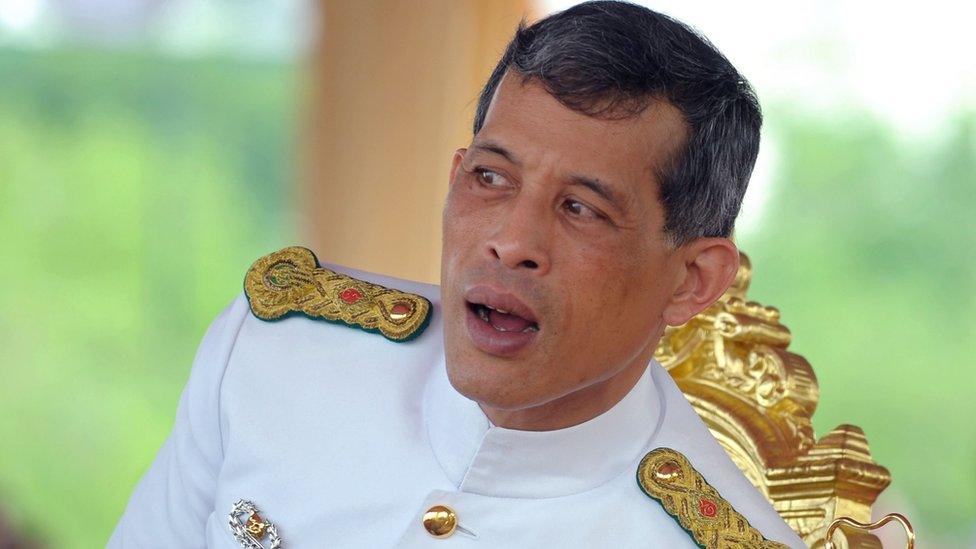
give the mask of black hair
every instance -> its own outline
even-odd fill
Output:
[[[687,140],[668,165],[659,170],[659,197],[666,211],[665,230],[676,246],[698,237],[730,236],[758,153],[762,115],[754,90],[732,65],[706,38],[679,21],[641,6],[619,1],[594,1],[580,4],[549,16],[527,27],[523,20],[481,92],[473,125],[475,135],[482,127],[489,104],[504,74],[511,69],[525,80],[537,80],[554,97],[569,108],[590,116],[613,119],[638,115],[654,100],[667,100],[681,111],[688,129]]]

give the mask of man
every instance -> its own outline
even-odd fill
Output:
[[[171,435],[136,490],[111,540],[111,547],[741,547],[803,547],[800,541],[732,463],[652,355],[667,325],[681,325],[719,298],[738,270],[738,252],[729,237],[757,153],[761,116],[750,86],[710,44],[680,23],[643,8],[618,2],[596,2],[571,8],[518,31],[481,93],[471,145],[454,153],[445,208],[441,288],[319,265],[310,251],[291,247],[258,260],[245,278],[245,293],[216,320],[202,343]]]

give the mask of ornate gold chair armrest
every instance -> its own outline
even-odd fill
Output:
[[[879,520],[868,524],[862,523],[847,517],[841,517],[836,519],[831,522],[826,531],[824,549],[835,549],[835,545],[833,541],[833,537],[837,529],[846,526],[862,533],[867,533],[880,528],[892,521],[899,523],[904,529],[906,533],[907,539],[906,549],[914,549],[915,539],[915,532],[909,520],[903,515],[896,513],[890,513]]]

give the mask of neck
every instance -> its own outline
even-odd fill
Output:
[[[642,355],[622,370],[610,377],[591,384],[556,399],[537,406],[513,410],[493,408],[483,404],[479,404],[483,412],[494,425],[508,429],[527,431],[548,431],[566,428],[586,422],[606,412],[623,399],[631,390],[644,372],[651,357]]]

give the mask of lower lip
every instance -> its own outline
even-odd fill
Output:
[[[467,312],[466,319],[468,334],[475,347],[484,352],[495,356],[508,357],[513,356],[533,342],[538,333],[537,331],[523,332],[504,332],[496,330],[490,323],[484,321],[474,312],[470,306],[465,306]]]

